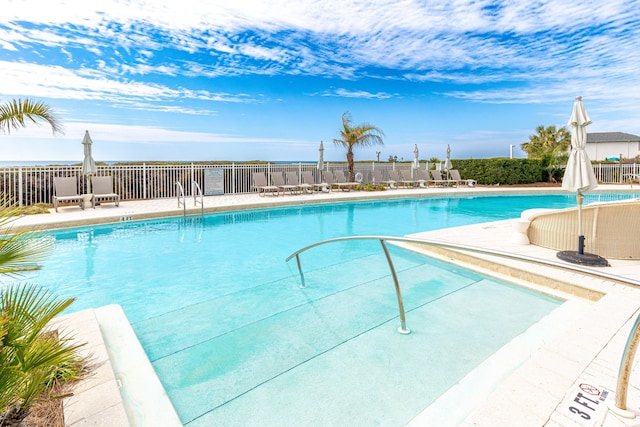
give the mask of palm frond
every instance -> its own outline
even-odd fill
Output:
[[[60,314],[74,302],[75,298],[63,299],[57,299],[45,289],[37,286],[24,284],[20,285],[11,285],[0,291],[0,307],[4,315],[11,320],[11,327],[5,338],[5,344],[15,342],[21,339],[32,339],[43,331],[47,324],[56,316]]]
[[[50,107],[46,104],[40,101],[32,101],[29,99],[15,99],[7,103],[0,104],[0,131],[10,134],[12,129],[24,128],[29,121],[35,124],[39,124],[38,120],[44,120],[49,124],[54,134],[57,133],[64,133],[62,126]]]
[[[14,214],[15,209],[8,198],[4,196],[0,196],[0,274],[14,275],[21,272],[39,268],[38,264],[48,256],[53,246],[53,238],[42,235],[38,235],[34,232],[20,232],[13,234],[9,224],[17,218]]]

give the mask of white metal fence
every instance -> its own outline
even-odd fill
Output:
[[[300,178],[303,171],[312,171],[318,183],[321,179],[316,163],[278,164],[273,163],[257,164],[227,164],[215,165],[194,163],[171,165],[114,165],[97,167],[97,176],[113,176],[114,191],[120,195],[122,200],[138,200],[177,197],[176,182],[181,182],[188,196],[192,195],[192,181],[198,182],[199,187],[206,191],[205,178],[205,170],[222,169],[223,194],[239,194],[253,192],[252,172],[264,172],[270,182],[271,173],[282,173],[295,170]],[[0,195],[5,195],[20,206],[41,203],[50,203],[53,192],[53,178],[75,176],[78,180],[78,194],[88,194],[88,184],[86,178],[81,175],[81,166],[76,166],[36,166],[28,167],[20,166],[0,168]],[[386,169],[391,167],[387,164],[356,164],[356,170],[364,172],[373,168]],[[346,169],[346,163],[325,164],[324,170]],[[370,173],[366,174],[370,181]]]
[[[223,194],[239,194],[253,192],[252,172],[264,172],[270,182],[271,173],[281,173],[295,170],[300,178],[303,171],[312,171],[317,182],[321,182],[320,172],[315,163],[279,164],[274,163],[256,164],[228,164],[214,165],[193,163],[173,165],[120,165],[98,166],[97,176],[113,176],[114,191],[120,195],[122,200],[133,200],[177,197],[176,182],[180,182],[185,189],[187,196],[193,196],[191,182],[195,180],[206,193],[205,170],[222,169]],[[77,176],[79,194],[84,194],[88,192],[86,179],[82,176],[80,166],[17,166],[0,168],[0,195],[5,195],[21,206],[39,203],[50,203],[53,192],[53,177]],[[627,175],[640,175],[640,164],[596,164],[593,170],[601,183],[620,183],[625,181]],[[355,163],[355,171],[362,174],[364,183],[372,183],[372,170],[383,170],[383,177],[389,169],[402,169],[412,174],[411,163],[372,163]],[[346,173],[347,168],[346,163],[328,163],[324,164],[324,170],[342,170]],[[430,164],[422,162],[421,167],[428,169]]]

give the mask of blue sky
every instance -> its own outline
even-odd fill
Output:
[[[334,146],[344,111],[350,112],[356,125],[367,121],[385,131],[385,146],[356,150],[355,160],[387,159],[391,155],[412,160],[414,143],[418,145],[421,159],[444,158],[447,143],[451,146],[452,158],[508,157],[512,143],[517,157],[525,156],[518,147],[541,125],[566,126],[575,97],[580,94],[593,121],[588,132],[620,131],[640,135],[640,8],[637,1],[607,0],[576,1],[556,0],[436,0],[426,1],[245,0],[117,0],[4,0],[0,17],[0,102],[27,97],[44,101],[53,107],[65,126],[65,134],[53,136],[47,126],[33,126],[0,136],[0,160],[81,160],[84,130],[91,132],[95,160],[316,160],[319,142],[324,140],[326,160],[345,160],[344,150]]]

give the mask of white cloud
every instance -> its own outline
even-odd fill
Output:
[[[339,88],[334,90],[322,93],[321,96],[330,96],[352,98],[375,99],[388,99],[393,97],[393,95],[386,93],[381,92],[373,93],[367,91],[359,90],[350,90],[342,88]]]
[[[0,93],[6,96],[35,96],[43,98],[57,98],[75,100],[102,100],[114,102],[129,102],[140,99],[160,101],[165,101],[181,98],[197,99],[224,102],[254,102],[249,96],[241,94],[212,93],[204,90],[193,91],[181,88],[174,89],[163,85],[131,81],[121,81],[110,79],[109,74],[97,70],[85,69],[76,71],[58,66],[46,66],[14,62],[0,61],[0,69],[3,69],[3,77],[0,81]]]

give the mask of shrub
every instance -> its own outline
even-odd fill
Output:
[[[465,179],[474,179],[480,184],[490,185],[501,184],[525,184],[546,181],[547,173],[541,159],[518,159],[494,158],[492,159],[474,159],[452,160],[452,164],[453,168],[459,170],[461,177]]]

